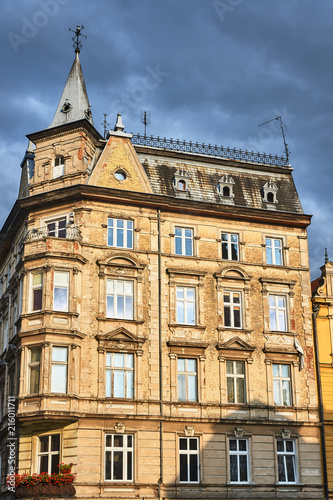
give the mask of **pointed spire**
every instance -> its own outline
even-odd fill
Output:
[[[60,100],[52,122],[48,128],[51,128],[79,120],[86,119],[93,125],[92,115],[84,80],[79,56],[80,48],[79,36],[85,36],[80,33],[81,28],[78,25],[76,33],[76,37],[74,37],[75,58]]]
[[[325,264],[329,262],[329,259],[328,255],[327,248],[325,248]]]

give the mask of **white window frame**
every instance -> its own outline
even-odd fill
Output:
[[[39,473],[43,472],[47,472],[49,474],[53,473],[52,472],[52,456],[57,455],[58,455],[59,459],[58,458],[60,464],[61,441],[61,437],[60,433],[53,433],[55,434],[44,435],[38,436],[37,453],[37,465]],[[52,436],[59,436],[59,448],[60,449],[51,451],[51,442]],[[48,449],[45,453],[40,451],[41,445],[41,438],[45,438],[46,436],[48,439]],[[41,457],[43,456],[47,456],[48,458],[48,470],[46,471],[42,471],[41,468]]]
[[[184,227],[176,226],[175,229],[175,255],[189,256],[193,256],[194,254],[194,244],[193,229]],[[187,246],[186,243],[189,239],[191,243],[191,253],[186,253]],[[177,253],[177,241],[179,241],[180,239],[181,251]],[[191,235],[192,236],[188,236],[187,237],[186,232],[190,231]],[[181,232],[178,235],[177,232]]]
[[[68,312],[69,310],[69,296],[70,276],[70,272],[68,271],[58,270],[54,270],[53,297],[53,310],[55,311],[64,312]],[[65,290],[66,292],[66,303],[64,308],[56,308],[55,306],[55,302],[56,290]],[[67,283],[65,283],[57,282],[56,277],[61,274],[66,275],[67,279]]]
[[[105,435],[105,468],[104,473],[105,481],[110,482],[134,482],[134,435],[130,434],[109,434],[109,433]],[[123,473],[123,479],[118,479],[114,478],[114,457],[115,453],[122,453],[123,461],[122,471]],[[107,459],[107,453],[111,453],[110,466],[110,472],[111,478],[106,478],[107,472],[106,468],[108,460]],[[114,446],[114,440],[115,436],[123,438],[123,446],[119,447]],[[132,477],[128,480],[128,455],[131,454],[131,461]],[[107,437],[111,435],[111,446],[107,446]],[[131,437],[132,444],[130,447],[128,444],[128,437]]]
[[[123,280],[111,278],[108,278],[106,284],[106,314],[107,318],[123,319],[132,320],[134,319],[134,280]],[[119,292],[120,284],[123,284],[123,288],[125,288],[125,284],[131,284],[132,289],[131,293]],[[131,313],[128,317],[125,315],[126,311],[126,299],[128,299],[131,298]],[[113,297],[113,311],[109,315],[108,300],[109,297]],[[123,303],[122,313],[119,314],[118,305],[118,298],[122,297]],[[113,282],[113,292],[108,290],[109,286]]]
[[[273,400],[275,405],[280,406],[292,406],[293,396],[292,394],[291,365],[286,363],[272,363],[273,392]],[[289,400],[288,404],[284,404],[283,389],[286,382],[288,384],[289,392]],[[282,376],[282,366],[288,366],[288,376]],[[279,375],[277,376],[274,375],[274,366],[279,366]],[[279,389],[275,390],[275,388],[277,385]]]
[[[239,234],[235,233],[230,233],[222,231],[221,234],[222,259],[225,260],[232,261],[236,262],[240,260],[240,249],[239,238]],[[237,259],[233,259],[232,256],[232,247],[236,245],[237,253]],[[223,248],[226,243],[227,249],[227,258],[223,257]],[[232,241],[232,237],[235,237],[237,241],[235,242]],[[228,239],[224,240],[223,239],[224,234],[227,238]]]
[[[275,238],[268,236],[265,237],[266,253],[266,263],[269,265],[274,265],[283,266],[283,240],[280,238]],[[268,251],[269,248],[271,251],[272,258],[272,262],[269,262],[268,255],[267,251]],[[276,252],[280,252],[280,261],[282,262],[277,262],[276,256]],[[278,242],[280,246],[277,245]]]
[[[277,478],[278,484],[297,484],[298,482],[297,456],[296,443],[295,439],[278,439],[276,444],[277,448],[276,450],[277,454]],[[288,457],[292,457],[294,475],[295,481],[280,481],[279,470],[279,457],[282,457],[283,460],[284,476],[287,480],[288,477],[287,472],[287,466],[286,462]],[[293,451],[291,452],[286,451],[287,443],[293,443]],[[282,451],[278,451],[278,442],[282,442],[284,450]]]
[[[65,214],[64,216],[58,217],[54,219],[46,220],[45,223],[47,230],[47,236],[59,238],[66,238],[67,234],[68,217]],[[65,226],[59,228],[59,223],[64,222],[65,220]],[[49,224],[50,226],[52,224],[56,225],[55,226],[54,230],[49,228]],[[59,236],[59,235],[60,230],[64,232],[64,236]],[[54,234],[50,234],[50,232],[54,232]]]
[[[268,296],[269,315],[269,319],[270,331],[288,331],[288,325],[287,302],[287,296],[282,294],[277,294],[269,293]],[[276,328],[272,328],[271,319],[271,312],[274,313]],[[284,321],[284,328],[280,328],[280,317],[280,313],[283,313]],[[284,306],[279,306],[278,303],[279,299],[283,299]],[[274,305],[271,305],[270,300],[272,297],[274,300]]]
[[[199,445],[200,445],[198,437],[185,437],[181,436],[179,439],[179,483],[187,483],[196,484],[200,483],[200,450]],[[197,479],[192,481],[190,478],[190,457],[195,455],[197,459],[196,461]],[[186,461],[187,469],[187,474],[186,472],[187,479],[182,481],[180,477],[181,467],[181,456],[185,456],[187,457]],[[197,450],[190,450],[190,444],[191,440],[197,442]],[[187,444],[186,449],[181,449],[180,442],[181,444],[181,440],[185,442],[186,440]]]
[[[65,163],[65,158],[61,155],[57,155],[54,161],[53,170],[53,179],[58,178],[64,175]]]
[[[35,271],[30,274],[29,298],[29,306],[30,304],[29,311],[32,312],[37,312],[42,310],[43,306],[44,296],[43,298],[44,275],[42,271]],[[41,290],[42,297],[41,302],[41,308],[39,309],[34,309],[34,292],[37,290]],[[41,283],[36,285],[33,285],[34,276],[36,276],[37,275],[41,275]]]
[[[223,293],[223,302],[224,320],[224,324],[225,328],[242,329],[243,325],[243,301],[242,292],[238,291],[224,290]],[[240,312],[240,326],[235,326],[235,312],[238,308]],[[227,307],[230,311],[230,325],[226,325],[226,316],[225,311]],[[231,301],[227,302],[225,300],[225,295],[229,295]],[[239,298],[239,303],[234,301],[234,299],[237,295]]]
[[[178,401],[183,402],[198,402],[198,364],[196,358],[191,358],[177,357],[177,374],[178,396]],[[195,392],[194,397],[190,397],[189,390],[189,378],[194,377],[195,388]],[[185,398],[181,398],[180,390],[181,386],[180,379],[183,379],[185,382]],[[188,365],[189,365],[188,361],[194,361],[195,365],[195,371],[189,370]],[[179,368],[180,360],[184,360],[185,370],[180,370]]]
[[[133,220],[125,219],[119,219],[110,217],[108,218],[107,239],[107,246],[121,248],[133,249],[134,243],[134,224]],[[118,230],[122,230],[123,245],[118,244]],[[123,223],[123,228],[119,227],[118,229],[118,222]],[[109,242],[111,238],[110,233],[112,233],[112,244]]]
[[[39,346],[33,346],[29,348],[29,352],[28,373],[28,394],[38,394],[40,389],[40,380],[41,370],[42,352],[42,348]],[[38,374],[39,372],[38,379],[38,388],[37,392],[32,392],[31,389],[31,370],[37,367],[38,367]],[[39,350],[40,357],[39,361],[32,362],[31,359],[32,351],[35,350]]]
[[[239,360],[231,360],[227,359],[226,362],[226,367],[227,389],[227,402],[230,404],[246,404],[246,368],[245,361]],[[239,401],[239,398],[237,382],[238,380],[242,380],[243,382],[244,397],[244,401]],[[228,379],[233,381],[232,382],[234,397],[234,401],[229,401],[229,390]],[[244,370],[244,374],[237,373],[237,363],[242,363]],[[232,364],[232,373],[228,373],[228,364]]]
[[[59,394],[67,394],[68,392],[68,346],[52,346],[51,355],[51,392]],[[66,349],[66,360],[59,361],[54,359],[53,356],[57,349],[65,351]],[[62,390],[55,390],[56,388],[54,385],[55,381],[59,381],[59,377],[60,375],[65,378],[62,382]],[[58,367],[63,367],[65,368],[64,372],[63,370],[59,373]]]
[[[107,398],[115,398],[134,399],[134,353],[107,352],[106,355],[106,390],[105,390]],[[115,388],[117,384],[115,380],[116,373],[122,374],[123,378],[122,383],[122,387],[124,395],[120,396],[115,394]],[[123,366],[116,366],[117,363],[114,361],[115,355],[120,355],[124,356],[124,362]]]
[[[196,325],[196,287],[176,285],[176,320],[177,324]],[[182,304],[183,309],[184,313],[184,321],[180,321],[178,310],[178,304]],[[192,303],[193,305],[193,322],[189,322],[188,318],[189,314],[189,308]],[[178,298],[178,291],[184,290],[183,298]],[[189,290],[193,291],[193,299],[188,297],[188,292]]]
[[[250,484],[250,464],[249,443],[249,439],[245,438],[229,438],[229,480],[231,484]],[[246,456],[246,472],[247,478],[245,481],[240,479],[240,457]],[[237,460],[237,480],[231,480],[231,456],[236,456]],[[237,450],[231,450],[230,448],[230,442],[237,442]],[[246,450],[240,450],[239,445],[241,441],[246,443]]]

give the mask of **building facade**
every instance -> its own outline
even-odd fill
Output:
[[[326,480],[326,486],[329,497],[333,497],[333,455],[332,451],[333,443],[333,399],[332,395],[333,375],[332,355],[333,351],[333,339],[332,335],[333,327],[332,319],[333,293],[333,264],[326,255],[325,263],[321,268],[321,276],[312,282],[312,300],[314,320],[314,334],[317,345],[318,383],[319,381],[318,393],[324,427],[323,443],[324,441],[323,454],[324,475]]]
[[[2,229],[0,271],[1,289],[1,492],[5,498],[5,477],[7,473],[8,397],[16,400],[17,472],[53,472],[60,462],[74,462],[76,498],[322,498],[320,431],[314,370],[307,233],[310,217],[304,214],[292,179],[291,168],[278,158],[221,150],[175,141],[162,144],[160,140],[126,134],[119,114],[114,130],[104,139],[93,125],[78,51],[51,126],[28,136],[30,143],[21,165],[22,175],[18,198]]]

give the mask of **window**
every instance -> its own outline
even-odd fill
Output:
[[[266,238],[265,243],[266,241],[266,260],[267,264],[282,265],[282,240],[280,239]]]
[[[186,181],[182,180],[179,180],[177,184],[177,189],[181,191],[185,191],[186,189]]]
[[[42,309],[43,289],[43,274],[41,273],[33,273],[31,279],[32,283],[31,288],[31,311],[38,311]]]
[[[38,448],[38,467],[39,473],[46,472],[50,474],[59,472],[58,464],[60,463],[60,434],[53,434],[39,437]]]
[[[269,306],[270,328],[271,331],[287,331],[287,325],[286,302],[286,297],[277,295],[269,295]]]
[[[177,323],[181,324],[185,324],[194,325],[195,323],[195,288],[177,286],[176,290],[177,304]]]
[[[106,397],[123,398],[133,398],[133,358],[133,354],[113,353],[106,353]]]
[[[245,363],[242,361],[226,361],[227,381],[227,397],[228,403],[245,403]]]
[[[184,482],[188,483],[190,482],[195,483],[199,483],[199,443],[198,438],[194,437],[179,437],[179,470],[180,482]]]
[[[238,328],[242,328],[242,322],[241,293],[239,292],[223,292],[224,312],[224,321],[225,327]]]
[[[278,364],[273,364],[273,386],[274,404],[281,406],[291,406],[291,384],[290,365]]]
[[[236,234],[224,233],[223,232],[221,236],[222,242],[222,259],[238,261],[239,259],[239,250],[238,235]]]
[[[36,394],[39,392],[40,376],[41,351],[40,346],[36,348],[32,348],[28,351],[30,351],[30,359],[28,367],[29,376],[28,381],[29,379],[29,394]]]
[[[69,281],[69,272],[58,271],[54,271],[54,283],[53,306],[54,311],[68,311]]]
[[[47,234],[48,236],[61,238],[66,238],[66,229],[67,221],[66,217],[60,219],[48,222],[47,225]]]
[[[278,470],[278,483],[297,483],[296,453],[295,448],[295,440],[287,440],[277,439],[277,448]]]
[[[222,195],[226,197],[230,197],[230,187],[228,186],[224,186],[222,191]]]
[[[178,358],[177,363],[178,387],[178,401],[197,401],[197,376],[196,359],[192,359]]]
[[[229,453],[230,475],[230,483],[249,483],[249,460],[248,439],[229,439]]]
[[[105,458],[105,480],[114,481],[133,481],[133,435],[108,434],[106,435]]]
[[[133,319],[133,290],[134,286],[133,281],[125,281],[113,279],[107,279],[107,317],[112,318],[129,319]]]
[[[274,193],[272,192],[267,192],[267,202],[272,203],[274,203]]]
[[[191,229],[176,227],[175,230],[175,254],[178,255],[193,256],[193,230]]]
[[[108,221],[108,246],[118,247],[123,248],[133,248],[133,221],[109,218]]]
[[[53,178],[57,178],[63,175],[64,175],[65,160],[63,156],[57,156],[54,162],[53,174]]]
[[[68,351],[67,347],[52,347],[52,363],[51,386],[51,392],[67,394],[67,369],[68,355]]]

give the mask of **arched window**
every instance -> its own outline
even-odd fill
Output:
[[[179,180],[178,183],[178,190],[185,191],[186,189],[186,182],[183,180]]]
[[[230,187],[228,186],[224,186],[223,189],[223,196],[228,197],[230,197]]]
[[[274,203],[274,193],[270,192],[268,192],[267,195],[267,202],[272,203]]]
[[[63,175],[64,175],[65,159],[63,156],[57,156],[55,159],[54,163],[53,172],[53,178],[57,178]]]

